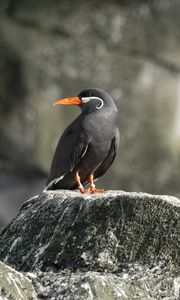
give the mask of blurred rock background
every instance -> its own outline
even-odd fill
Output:
[[[121,142],[118,156],[111,170],[105,177],[98,181],[98,185],[110,189],[122,189],[128,191],[139,191],[157,194],[165,194],[180,195],[180,32],[180,0],[150,0],[145,1],[137,0],[102,1],[38,0],[0,0],[0,225],[6,224],[16,214],[21,203],[31,196],[38,193],[43,189],[55,148],[62,131],[70,121],[78,115],[79,111],[76,107],[51,107],[53,99],[77,94],[86,87],[98,87],[104,89],[113,96],[119,109],[119,126],[121,133]]]

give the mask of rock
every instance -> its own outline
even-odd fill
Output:
[[[139,193],[129,193],[121,191],[108,191],[103,194],[84,195],[76,191],[45,191],[25,202],[16,218],[0,232],[0,259],[5,263],[12,266],[19,271],[28,272],[27,275],[31,280],[39,298],[56,299],[96,299],[100,300],[109,299],[134,299],[135,294],[137,299],[165,299],[162,297],[171,297],[168,299],[176,299],[180,289],[179,264],[180,242],[179,230],[180,210],[180,200],[171,196],[161,196]]]
[[[35,290],[34,289],[30,281],[27,277],[1,262],[0,263],[0,300],[10,299],[15,300],[33,300],[37,299]]]
[[[97,194],[91,195],[83,195],[76,191],[54,191],[52,192],[44,192],[39,196],[34,197],[24,203],[19,214],[1,233],[0,248],[0,258],[5,262],[14,266],[16,269],[25,271],[40,270],[46,271],[50,270],[57,271],[67,268],[73,270],[85,269],[99,271],[116,271],[120,268],[122,264],[131,263],[144,263],[153,264],[165,259],[170,261],[175,264],[178,262],[180,241],[179,230],[180,208],[180,201],[176,198],[168,196],[156,196],[138,193],[130,193],[114,191],[107,192],[102,195]]]
[[[34,286],[36,293],[36,295],[34,289],[29,291],[29,298],[22,298],[25,299],[37,299],[80,300],[115,300],[138,299],[145,300],[164,299],[164,297],[173,300],[178,299],[180,284],[180,278],[175,270],[171,268],[165,268],[162,266],[150,268],[135,265],[128,268],[123,268],[119,274],[106,273],[89,271],[85,273],[79,272],[74,273],[67,271],[55,273],[49,272],[27,273],[26,277],[20,273],[16,271],[22,277],[29,278]],[[1,300],[10,299],[11,295],[12,295],[2,288],[2,284],[0,280],[1,293],[0,296],[6,295],[6,298],[0,297]],[[25,283],[21,281],[21,286],[24,291]],[[15,295],[13,299],[17,300],[22,299]],[[3,264],[5,268],[12,269]]]
[[[149,268],[136,265],[122,269],[120,273],[117,274],[89,271],[85,273],[78,272],[74,273],[39,273],[38,275],[41,287],[35,278],[33,281],[39,296],[49,299],[68,300],[70,299],[75,300],[83,299],[81,300],[115,300],[119,299],[122,300],[133,299],[150,300],[164,299],[164,298],[173,300],[178,299],[178,294],[180,287],[180,277],[176,274],[175,270],[164,268],[161,266],[150,269]]]

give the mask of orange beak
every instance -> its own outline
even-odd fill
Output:
[[[82,103],[80,98],[78,97],[71,97],[69,98],[64,98],[56,100],[53,104],[54,105],[78,105]]]

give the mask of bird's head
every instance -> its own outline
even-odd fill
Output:
[[[56,100],[53,104],[54,105],[79,105],[79,106],[83,113],[90,113],[95,111],[99,111],[105,109],[105,108],[110,110],[117,111],[117,109],[113,100],[109,94],[104,91],[100,89],[94,88],[87,88],[89,89],[82,90],[78,96],[74,97],[65,98]]]

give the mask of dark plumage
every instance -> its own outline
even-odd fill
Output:
[[[93,177],[96,179],[104,174],[111,165],[116,155],[119,143],[119,132],[116,124],[116,120],[118,111],[111,97],[107,93],[102,90],[94,88],[82,90],[78,97],[68,98],[57,100],[54,104],[78,104],[81,110],[81,114],[67,127],[59,140],[52,163],[46,189],[74,189],[79,188],[81,192],[86,192],[82,185],[90,182],[90,192],[98,191],[93,182]]]

